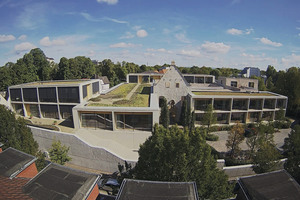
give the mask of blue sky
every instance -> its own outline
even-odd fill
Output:
[[[61,57],[71,58],[77,56],[85,56],[101,61],[107,58],[115,62],[124,61],[152,65],[168,63],[174,60],[178,66],[206,66],[215,68],[220,67],[233,67],[241,69],[247,66],[252,66],[266,69],[269,64],[274,66],[278,70],[283,70],[293,66],[300,67],[300,0],[295,0],[47,0],[0,0],[0,67],[7,62],[15,62],[31,49],[37,47],[41,48],[48,57],[53,57],[58,64]]]

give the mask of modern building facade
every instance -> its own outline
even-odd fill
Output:
[[[103,81],[98,79],[90,80],[56,81],[31,83],[14,86],[9,87],[10,97],[12,106],[16,112],[25,116],[29,116],[62,119],[72,116],[75,129],[84,128],[117,130],[128,129],[151,130],[154,124],[159,122],[160,111],[159,102],[160,98],[165,97],[169,107],[171,123],[179,123],[183,100],[187,100],[188,105],[196,115],[196,124],[200,125],[206,109],[209,104],[212,105],[217,116],[217,124],[231,124],[236,122],[249,123],[260,121],[265,121],[274,120],[279,110],[281,109],[285,110],[287,105],[287,97],[275,93],[258,91],[258,81],[255,79],[220,77],[217,81],[213,75],[189,74],[182,74],[173,62],[170,67],[166,67],[159,71],[127,74],[127,81],[116,86],[107,91],[103,92]]]
[[[253,76],[259,77],[261,76],[260,69],[255,67],[246,67],[241,71],[240,75],[241,73],[241,76],[249,78]]]

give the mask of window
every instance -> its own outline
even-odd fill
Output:
[[[31,102],[38,102],[37,96],[37,92],[36,88],[23,88],[23,93],[24,101]]]
[[[254,88],[254,82],[249,82],[248,85],[250,88]]]
[[[237,81],[231,81],[231,87],[237,87]]]
[[[165,85],[166,88],[169,88],[170,86],[170,82],[166,82]]]
[[[176,83],[176,88],[179,88],[179,83]]]
[[[39,94],[39,98],[41,102],[57,102],[56,92],[56,88],[54,87],[51,87],[47,88],[39,88],[38,90]]]
[[[59,101],[61,102],[68,103],[79,103],[79,88],[77,87],[59,87],[58,90]]]
[[[10,97],[12,101],[22,101],[21,89],[19,88],[17,89],[10,89],[10,96],[12,97]]]

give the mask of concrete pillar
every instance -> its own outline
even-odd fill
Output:
[[[116,112],[112,111],[112,129],[114,132],[117,128],[116,125],[117,121],[116,118],[115,113]]]

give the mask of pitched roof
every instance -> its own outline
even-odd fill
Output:
[[[104,84],[109,84],[110,82],[107,76],[102,76],[98,78],[102,80]]]
[[[243,191],[245,196],[250,199],[287,199],[291,200],[295,199],[300,199],[300,187],[298,183],[284,170],[279,171],[271,172],[248,177],[241,178],[237,181],[241,187]]]
[[[12,178],[16,176],[25,169],[37,159],[33,156],[20,151],[10,147],[0,153],[0,175],[7,177]]]
[[[22,190],[22,186],[23,186],[31,179],[23,178],[15,178],[11,179],[7,177],[0,175],[0,199],[12,200],[15,199],[30,200],[32,199],[29,195],[25,194]]]
[[[45,168],[36,176],[24,186],[24,192],[29,195],[35,199],[70,199],[79,200],[87,198],[99,179],[99,175],[89,173],[59,165],[51,163]]]
[[[168,182],[150,181],[140,180],[124,179],[121,186],[120,190],[116,199],[119,200],[125,200],[129,199],[134,200],[138,200],[142,199],[147,200],[171,199],[176,200],[194,200],[198,199],[198,195],[196,185],[194,182]]]

